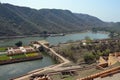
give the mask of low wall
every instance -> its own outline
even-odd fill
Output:
[[[64,62],[61,58],[53,53],[50,49],[51,48],[44,48],[43,50],[50,56],[55,60],[58,62],[56,63],[60,63]]]
[[[56,55],[55,55],[50,51],[48,52],[47,52],[53,59],[57,61],[57,63],[61,63],[64,62],[61,58]]]
[[[0,65],[8,64],[21,62],[34,60],[40,59],[44,58],[40,55],[32,57],[21,58],[19,59],[14,59],[2,61],[0,61]]]
[[[109,76],[110,74],[114,74],[120,72],[120,66],[117,67],[103,71],[92,75],[88,76],[84,78],[78,79],[76,80],[92,80],[96,78],[101,77],[101,78]]]

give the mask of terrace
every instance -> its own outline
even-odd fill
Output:
[[[6,47],[0,47],[0,52],[4,52],[8,49]]]
[[[5,54],[0,54],[0,61],[10,60],[9,59],[11,58]]]
[[[11,63],[20,62],[31,60],[41,59],[42,57],[43,56],[38,53],[32,52],[34,53],[29,53],[25,54],[27,53],[23,54],[11,55],[4,54],[0,54],[0,65],[7,64]]]

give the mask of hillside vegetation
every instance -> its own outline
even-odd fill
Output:
[[[78,64],[81,64],[85,62],[88,63],[93,63],[97,60],[98,60],[100,56],[102,56],[106,57],[111,53],[120,52],[120,40],[118,39],[107,39],[109,40],[105,39],[107,40],[94,40],[88,41],[87,39],[86,44],[85,46],[82,41],[78,41],[64,44],[60,44],[57,46],[56,46],[53,48],[56,52],[72,61]]]
[[[0,36],[7,36],[23,35],[27,35],[40,34],[45,32],[45,31],[49,33],[63,33],[74,32],[78,32],[86,30],[90,30],[94,28],[94,27],[97,28],[103,29],[105,27],[109,28],[111,26],[120,26],[115,24],[117,23],[108,23],[104,22],[101,20],[97,18],[86,14],[82,14],[74,13],[68,10],[52,9],[41,9],[39,10],[33,9],[26,7],[22,7],[16,6],[9,4],[1,4],[0,2]]]

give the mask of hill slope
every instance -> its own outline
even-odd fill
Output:
[[[37,10],[26,7],[21,7],[8,4],[0,4],[0,34],[1,36],[12,35],[26,35],[39,34],[44,32],[45,31],[49,32],[50,33],[59,33],[74,32],[78,32],[84,30],[92,29],[94,27],[104,27],[108,25],[108,23],[106,23],[95,17],[84,14],[80,14],[72,13],[72,12],[68,10],[52,9],[45,9]]]

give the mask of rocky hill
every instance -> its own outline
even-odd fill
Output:
[[[39,10],[33,9],[26,7],[22,7],[16,6],[9,4],[0,4],[0,36],[4,36],[9,35],[9,36],[22,35],[27,35],[40,34],[44,32],[53,33],[63,33],[74,32],[78,32],[86,30],[90,30],[95,27],[95,28],[100,27],[108,27],[108,25],[109,23],[104,22],[101,20],[97,18],[86,14],[82,14],[74,13],[68,10],[52,9],[41,9]]]

